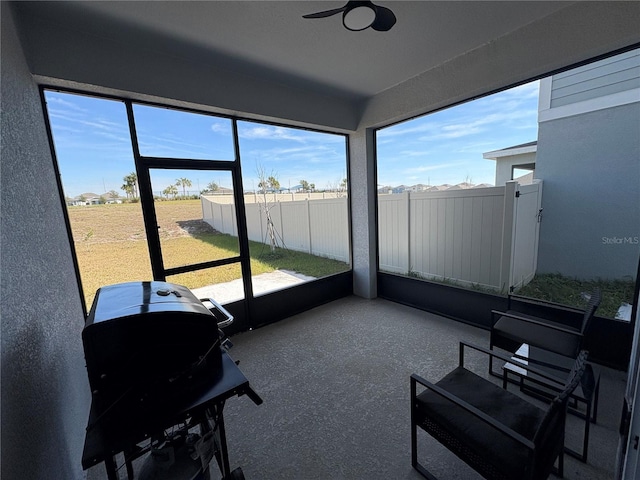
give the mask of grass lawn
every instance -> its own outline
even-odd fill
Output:
[[[602,290],[602,301],[596,313],[599,317],[614,318],[622,302],[632,304],[635,284],[634,280],[620,280],[606,281],[602,280],[588,281],[583,281],[563,276],[559,274],[542,274],[536,276],[530,283],[518,291],[516,294],[559,303],[580,308],[585,308],[588,301],[583,297],[582,293],[589,294],[596,286]]]
[[[635,285],[635,280],[617,280],[607,281],[603,280],[589,281],[583,281],[557,274],[537,274],[531,282],[516,292],[517,295],[525,296],[541,300],[553,302],[582,309],[586,308],[588,301],[584,294],[590,294],[595,287],[599,287],[602,293],[602,301],[595,315],[600,317],[615,318],[618,310],[623,303],[632,304]],[[466,288],[477,291],[505,296],[508,294],[503,291],[498,292],[490,288],[476,285],[470,286],[463,285],[451,279],[440,280],[428,279],[429,281]],[[416,278],[425,278],[412,271],[408,276]]]
[[[69,207],[69,213],[87,307],[91,306],[96,290],[104,285],[129,281],[143,281],[152,279],[151,269],[140,203],[123,204]],[[156,201],[156,211],[165,268],[173,267],[237,256],[239,252],[238,238],[218,233],[202,220],[201,204],[199,200]],[[310,276],[321,277],[347,270],[349,266],[345,263],[294,251],[278,249],[272,254],[268,247],[256,242],[250,242],[251,268],[252,276],[280,269],[290,270]],[[239,263],[174,276],[166,279],[192,288],[231,281],[242,277]]]

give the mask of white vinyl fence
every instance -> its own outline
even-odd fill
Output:
[[[502,187],[478,188],[464,190],[378,195],[379,267],[383,271],[440,280],[450,280],[461,285],[486,287],[497,290],[508,291],[524,285],[532,279],[536,270],[542,181],[523,186],[512,180]],[[349,263],[349,231],[346,196],[339,198],[268,202],[269,210],[277,234],[287,248]],[[203,219],[219,232],[237,236],[235,206],[227,201],[233,196],[212,196],[202,196]],[[262,210],[264,203],[245,203],[249,240],[269,244],[265,215]]]
[[[266,202],[271,219],[274,224],[279,243],[283,242],[286,248],[349,263],[349,233],[347,197],[322,199]],[[201,197],[203,219],[219,232],[237,236],[237,225],[235,213],[235,205],[227,202],[228,198],[213,195]],[[262,210],[264,203],[245,203],[249,240],[269,244],[270,240],[267,234],[265,214]]]
[[[542,181],[526,186],[511,180],[503,187],[480,188],[464,190],[383,195],[378,196],[379,264],[380,270],[440,280],[449,280],[467,286],[476,285],[504,291],[524,285],[532,279],[536,270]]]

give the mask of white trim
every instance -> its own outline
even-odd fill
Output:
[[[558,107],[539,110],[538,123],[591,112],[624,105],[640,102],[640,89],[634,89],[609,95]],[[543,82],[541,80],[540,105],[542,102],[542,86]]]
[[[495,159],[508,156],[511,156],[537,152],[537,145],[531,145],[527,146],[514,148],[509,148],[483,153],[483,159]]]
[[[619,442],[618,452],[618,461],[623,463],[623,467],[622,476],[623,480],[635,480],[640,470],[640,450],[633,448],[635,443],[634,436],[640,436],[640,356],[638,353],[640,338],[640,330],[639,326],[640,318],[640,309],[637,309],[636,314],[631,354],[628,372],[627,387],[626,396],[628,396],[631,402],[631,420],[627,440],[627,445],[622,445],[622,441]],[[635,375],[635,392],[629,390],[634,380]],[[621,457],[622,452],[626,453]]]
[[[544,78],[539,81],[539,95],[538,108],[539,114],[543,111],[550,110],[551,106],[552,77],[550,76]]]

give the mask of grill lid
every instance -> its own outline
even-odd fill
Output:
[[[129,282],[101,287],[97,293],[85,326],[119,318],[134,316],[143,316],[171,312],[177,314],[199,314],[213,316],[212,312],[187,288],[183,286],[159,281],[149,281],[145,282]]]

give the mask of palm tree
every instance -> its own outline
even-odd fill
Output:
[[[176,185],[177,187],[182,186],[183,192],[183,197],[186,197],[186,187],[191,187],[192,185],[191,181],[189,179],[185,178],[180,178],[176,180]]]
[[[173,195],[174,199],[178,192],[177,187],[176,185],[170,185],[164,189],[162,193],[168,198],[169,198],[169,195]]]
[[[137,181],[137,176],[135,172],[131,172],[131,173],[123,178],[125,183],[120,188],[126,192],[127,198],[138,198]]]
[[[270,176],[267,181],[269,186],[272,190],[276,191],[280,189],[280,184],[278,180],[273,176]]]

